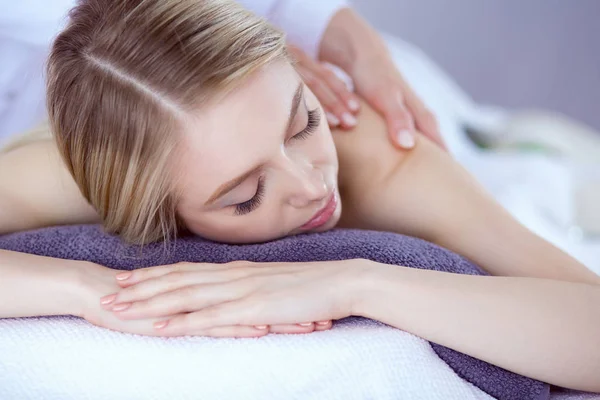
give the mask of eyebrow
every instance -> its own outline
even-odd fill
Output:
[[[206,200],[205,206],[209,206],[215,203],[219,199],[231,191],[243,182],[250,176],[257,172],[263,165],[255,167],[241,175],[219,186],[207,201]],[[303,95],[304,84],[301,80],[296,90],[293,97],[288,119],[284,132],[284,134],[288,132],[297,114]]]

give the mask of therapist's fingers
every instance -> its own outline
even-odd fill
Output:
[[[313,70],[308,69],[302,66],[298,66],[297,68],[305,83],[312,91],[319,100],[325,111],[328,123],[332,127],[336,127],[340,126],[346,128],[350,128],[356,125],[356,119],[345,107],[341,101],[329,87],[325,81]]]
[[[410,149],[414,147],[415,143],[415,126],[413,118],[410,111],[405,104],[405,100],[403,91],[401,85],[394,85],[394,87],[380,87],[367,94],[365,92],[365,97],[374,109],[383,115],[386,121],[389,135],[392,142],[399,147],[405,149]]]
[[[319,100],[325,111],[328,122],[331,127],[353,128],[357,123],[356,118],[353,114],[359,110],[360,106],[357,96],[350,91],[342,80],[331,70],[321,63],[312,59],[301,50],[290,46],[290,51],[294,56],[297,61],[295,65],[298,72],[302,77],[304,82],[311,90]]]
[[[409,86],[404,86],[404,95],[405,103],[414,119],[416,127],[426,136],[443,149],[448,150],[441,136],[436,117],[424,104]]]
[[[359,98],[352,92],[348,88],[346,84],[334,71],[322,65],[320,72],[322,79],[326,82],[328,86],[342,102],[346,107],[346,109],[353,113],[357,113],[360,108]]]

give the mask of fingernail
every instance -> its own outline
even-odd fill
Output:
[[[132,276],[132,272],[124,272],[120,273],[115,276],[117,280],[121,281],[126,280]]]
[[[345,125],[351,126],[355,126],[357,122],[356,118],[350,114],[349,113],[345,113],[342,115],[342,119]]]
[[[155,329],[161,329],[165,327],[168,323],[170,321],[166,320],[168,321],[163,321],[157,322],[153,324]]]
[[[351,111],[358,111],[360,106],[359,107],[359,103],[356,100],[352,99],[350,100],[349,100],[347,104]]]
[[[116,293],[109,295],[105,296],[100,299],[100,303],[103,305],[105,305],[109,304],[114,301],[117,296],[117,293]]]
[[[308,327],[312,325],[312,323],[308,322],[310,323],[299,323],[298,325],[305,327]]]
[[[325,325],[329,324],[330,321],[319,321],[317,322],[316,323],[316,324],[321,325]]]
[[[398,132],[397,137],[398,142],[401,147],[409,149],[410,148],[414,147],[415,143],[414,137],[413,135],[410,131],[406,130],[402,130]]]
[[[330,126],[338,126],[340,123],[339,119],[334,115],[328,112],[326,112],[326,117],[328,122]]]
[[[258,325],[254,327],[259,330],[263,330],[267,329],[267,325]]]
[[[112,310],[115,311],[122,311],[127,309],[133,304],[129,302],[130,303],[121,303],[114,306],[113,306]]]

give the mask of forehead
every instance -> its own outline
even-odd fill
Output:
[[[179,180],[182,191],[182,202],[189,203],[199,207],[208,199],[215,189],[225,182],[236,177],[265,160],[267,156],[280,147],[288,118],[293,96],[300,79],[292,66],[287,62],[281,61],[266,66],[246,79],[234,90],[217,102],[200,110],[187,121],[183,136],[179,164]]]

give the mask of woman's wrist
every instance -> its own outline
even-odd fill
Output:
[[[80,286],[81,270],[86,267],[85,262],[58,259],[17,252],[0,250],[0,275],[2,279],[0,298],[0,317],[21,317],[55,315],[80,315],[80,302],[82,290]]]
[[[397,266],[388,265],[370,260],[362,260],[356,260],[357,264],[351,277],[348,281],[350,297],[349,315],[373,318],[375,313],[373,310],[378,307],[381,303],[383,291],[385,290],[385,283],[391,278],[389,272],[390,270],[402,268]]]

